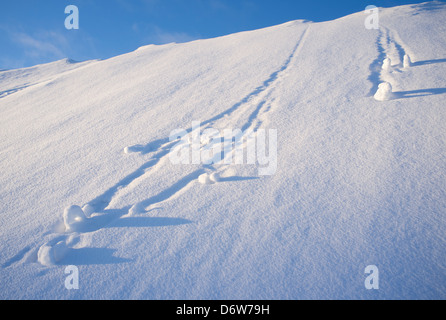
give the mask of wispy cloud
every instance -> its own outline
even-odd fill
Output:
[[[3,45],[9,49],[4,52],[0,52],[0,67],[13,68],[28,66],[58,60],[67,57],[70,47],[70,43],[65,35],[59,32],[44,30],[34,30],[27,33],[22,26],[18,25],[14,26],[10,26],[0,25],[0,38]]]
[[[64,35],[51,31],[42,31],[35,35],[28,34],[20,32],[15,32],[11,34],[13,42],[19,45],[23,50],[23,54],[27,57],[37,59],[60,59],[66,57],[67,50],[69,47],[69,42]]]
[[[0,25],[0,38],[3,44],[8,47],[8,55],[0,53],[0,68],[17,68],[55,61],[65,58],[72,58],[76,60],[82,60],[96,58],[97,54],[94,39],[85,32],[80,33],[63,30],[39,30],[25,31],[23,26],[5,26]]]
[[[134,32],[140,34],[143,44],[158,44],[158,45],[170,43],[182,43],[191,41],[196,40],[202,38],[199,34],[191,34],[186,32],[176,31],[168,31],[158,26],[149,25],[142,23],[133,23],[131,27]]]
[[[150,38],[156,43],[159,44],[163,44],[175,42],[176,43],[180,43],[187,42],[199,39],[200,37],[196,35],[195,36],[184,32],[171,32],[163,30],[159,27],[155,27],[153,33]]]

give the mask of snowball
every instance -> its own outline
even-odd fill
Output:
[[[91,216],[94,212],[94,208],[89,204],[87,204],[83,206],[82,209],[84,213],[87,218],[91,217]]]
[[[211,174],[205,173],[201,175],[200,175],[198,179],[201,184],[212,184],[216,183],[220,181],[220,177],[218,173],[215,172]]]
[[[391,84],[387,82],[382,82],[384,83],[379,84],[378,89],[375,95],[374,96],[375,99],[379,101],[383,101],[390,100],[392,97],[392,88]]]
[[[53,248],[50,246],[46,244],[41,246],[38,252],[38,262],[45,266],[51,266],[55,264],[55,262],[52,251]]]
[[[49,244],[45,244],[40,247],[37,254],[38,258],[38,262],[46,266],[50,266],[54,265],[62,260],[67,254],[69,249],[65,241],[58,241],[53,247]]]
[[[198,179],[198,181],[202,184],[212,184],[213,182],[210,178],[209,174],[205,173],[201,175],[200,175]]]
[[[383,70],[390,70],[391,66],[391,59],[389,58],[385,58],[387,59],[384,59],[382,67]]]
[[[408,68],[411,67],[412,63],[410,57],[406,54],[405,56],[404,54],[404,59],[403,66],[404,68]]]
[[[66,230],[66,231],[70,232],[71,231],[77,231],[80,226],[85,222],[86,217],[84,211],[78,206],[74,205],[67,208],[64,211],[63,217]]]

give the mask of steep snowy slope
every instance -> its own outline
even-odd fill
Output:
[[[325,23],[296,21],[265,29],[187,43],[143,47],[131,53],[103,61],[76,62],[65,60],[25,69],[0,72],[0,219],[0,298],[71,299],[314,299],[328,298],[367,299],[446,298],[445,224],[446,202],[446,25],[446,6],[440,1],[380,10],[380,30],[366,30],[363,12]],[[174,145],[168,138],[174,129],[190,130],[194,121],[200,121],[202,129],[277,129],[277,170],[271,175],[260,175],[257,165],[197,165],[173,164],[169,159]],[[367,290],[364,285],[366,266],[375,264],[379,269],[379,290]],[[79,267],[79,290],[66,290],[64,270],[69,264]],[[389,82],[394,91],[391,101],[376,101],[373,97],[381,82]],[[411,67],[402,66],[405,54],[413,61]],[[80,221],[68,222],[76,212],[84,215]],[[381,67],[386,57],[392,62],[387,70]],[[212,172],[218,179],[210,180]]]

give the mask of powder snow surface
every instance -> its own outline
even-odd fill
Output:
[[[152,45],[103,61],[74,62],[69,59],[25,69],[0,71],[0,299],[417,299],[446,299],[446,76],[446,6],[439,1],[380,10],[380,30],[366,30],[364,11],[326,23],[295,21],[270,28],[182,44]],[[168,159],[172,146],[168,137],[174,129],[190,130],[193,121],[200,121],[203,129],[276,129],[278,162],[275,174],[262,176],[255,165],[194,165],[174,164]],[[79,268],[79,290],[66,290],[64,269],[71,264]],[[379,268],[379,290],[367,290],[364,284],[368,264]],[[380,83],[388,82],[392,91],[377,95],[387,99],[375,99]]]

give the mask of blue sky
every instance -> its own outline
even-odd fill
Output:
[[[341,1],[325,0],[309,1],[287,0],[97,0],[13,0],[0,2],[0,69],[7,69],[30,66],[62,59],[67,57],[79,61],[91,59],[104,59],[132,51],[141,46],[149,44],[162,44],[172,42],[183,42],[196,39],[216,37],[241,31],[251,30],[274,25],[297,19],[305,19],[317,22],[330,20],[364,10],[367,5],[387,7],[425,1],[397,0],[359,0]],[[66,6],[71,4],[79,7],[79,30],[67,30],[63,24],[68,15],[64,12]]]

